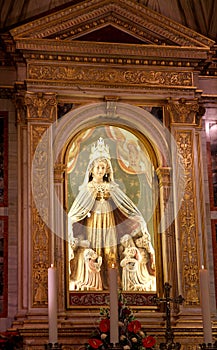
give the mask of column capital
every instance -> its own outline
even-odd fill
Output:
[[[166,110],[168,111],[170,118],[170,123],[173,124],[184,124],[191,125],[200,126],[200,123],[201,119],[205,112],[205,109],[201,104],[198,99],[194,99],[188,100],[184,98],[179,98],[181,99],[169,99],[167,104],[166,106]]]
[[[30,120],[38,120],[52,122],[56,121],[57,117],[57,102],[56,95],[55,93],[51,93],[37,92],[36,93],[30,92],[26,92],[24,102],[27,109],[27,119]]]
[[[31,92],[22,91],[14,95],[15,96],[14,100],[15,104],[17,113],[17,124],[25,124],[29,121],[35,121],[52,122],[56,121],[57,117],[57,101],[55,93]]]
[[[171,186],[171,168],[169,167],[159,167],[156,169],[156,173],[158,177],[159,181],[159,183],[160,187],[165,186]]]
[[[60,164],[55,164],[54,169],[54,182],[57,183],[62,183],[64,180],[64,176],[63,178],[64,173],[66,170],[67,166],[65,164],[59,163]]]

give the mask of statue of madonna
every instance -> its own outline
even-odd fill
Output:
[[[126,246],[121,250],[122,237],[126,235],[136,242],[137,237],[144,237],[145,244],[144,249],[146,249],[148,258],[147,264],[151,262],[151,268],[148,269],[151,282],[155,276],[155,257],[150,235],[145,221],[139,210],[130,198],[121,190],[119,186],[114,180],[113,171],[109,149],[102,138],[99,138],[98,142],[92,146],[89,162],[83,183],[80,187],[78,194],[73,203],[68,213],[69,221],[69,253],[70,267],[74,272],[69,274],[74,290],[104,290],[108,289],[108,265],[111,260],[115,261],[119,274],[119,285],[120,289],[127,285],[125,280],[123,287],[122,280],[122,273],[126,281],[126,273],[123,271],[123,263],[121,264],[122,257],[120,253]],[[140,259],[138,259],[134,273],[138,282],[139,290],[150,291],[150,285],[153,286],[146,277],[145,281],[141,272]],[[86,250],[95,252],[93,262],[90,257]],[[91,278],[87,275],[90,270],[85,266],[95,266],[91,270]],[[96,273],[94,277],[92,273]],[[74,243],[76,240],[76,247]]]

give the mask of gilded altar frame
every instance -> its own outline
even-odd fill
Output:
[[[173,310],[177,334],[183,346],[187,348],[186,333],[190,338],[198,328],[197,343],[201,342],[202,334],[200,300],[199,270],[202,262],[205,266],[209,263],[206,233],[206,220],[202,179],[201,121],[204,111],[200,92],[197,85],[198,74],[196,67],[208,58],[212,41],[193,32],[154,13],[138,2],[132,2],[123,0],[105,1],[96,0],[73,5],[66,9],[49,15],[45,21],[39,19],[11,30],[11,46],[22,54],[25,64],[18,65],[24,77],[22,82],[16,81],[14,96],[16,108],[20,157],[19,162],[19,186],[27,190],[19,192],[19,262],[27,261],[29,266],[19,263],[18,318],[24,319],[23,332],[27,339],[31,335],[25,327],[25,322],[37,329],[39,316],[44,320],[43,336],[45,340],[47,332],[47,269],[54,260],[58,271],[58,323],[62,339],[69,347],[69,332],[73,331],[73,347],[80,348],[80,324],[82,324],[84,339],[91,327],[90,314],[81,308],[70,310],[67,306],[64,228],[65,193],[66,149],[72,138],[83,129],[105,123],[139,130],[143,136],[148,138],[154,150],[158,164],[156,171],[158,178],[160,198],[157,221],[163,218],[159,250],[165,258],[159,257],[158,265],[163,261],[158,292],[161,297],[164,282],[171,282],[173,297],[180,293],[185,299],[184,304]],[[150,28],[156,37],[165,40],[163,44],[133,44],[119,43],[113,46],[109,43],[76,40],[90,30],[99,29],[103,23],[117,26],[134,37],[146,38],[147,34],[143,28]],[[163,310],[141,308],[139,315],[145,325],[150,324],[162,340]],[[156,126],[154,118],[148,118],[145,109],[160,105],[164,110],[164,125],[168,132],[168,136]],[[35,174],[41,179],[38,189],[40,212],[32,192],[32,165],[35,160]],[[46,167],[52,152],[56,152],[50,169]],[[175,141],[177,152],[170,152],[171,138]],[[66,113],[58,119],[58,111],[66,108]],[[95,310],[91,310],[92,320],[99,318]],[[185,183],[180,194],[178,189],[184,178]],[[182,172],[176,172],[177,166],[181,162]],[[58,199],[61,209],[53,199],[53,193]],[[54,234],[53,226],[61,235]],[[41,153],[36,152],[40,143]],[[196,345],[192,339],[192,349]],[[42,168],[47,170],[40,174]]]

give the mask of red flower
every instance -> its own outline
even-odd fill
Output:
[[[135,320],[131,321],[128,325],[128,331],[135,333],[138,333],[140,331],[141,327],[141,323],[137,320]]]
[[[143,346],[147,348],[150,348],[156,344],[156,339],[152,336],[147,336],[146,338],[142,339]]]
[[[103,343],[100,339],[94,338],[90,338],[88,342],[91,347],[95,349],[98,349]]]
[[[107,317],[106,319],[103,319],[100,321],[99,328],[101,332],[106,333],[110,330],[110,321]]]
[[[123,308],[125,309],[122,309],[122,315],[125,317],[129,316],[131,314],[131,310],[127,308]]]

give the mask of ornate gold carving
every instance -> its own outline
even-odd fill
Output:
[[[180,72],[150,71],[145,70],[140,68],[127,70],[119,68],[114,69],[101,67],[96,68],[86,67],[55,65],[48,66],[37,64],[29,64],[29,79],[52,81],[63,80],[73,82],[81,82],[85,83],[90,82],[111,84],[112,83],[126,84],[131,85],[139,84],[139,86],[151,85],[158,86],[192,86],[192,76],[190,72]]]
[[[49,230],[44,221],[49,222],[49,213],[50,203],[48,203],[49,193],[48,195],[49,187],[48,165],[48,152],[49,148],[48,146],[49,142],[48,135],[43,136],[43,143],[40,144],[40,152],[37,152],[34,159],[34,168],[33,172],[34,180],[32,185],[33,195],[37,195],[37,209],[36,207],[34,198],[32,198],[32,269],[33,301],[33,305],[41,307],[47,305],[47,271],[49,264]],[[47,129],[49,125],[32,125],[31,142],[32,140],[32,160],[33,158],[33,154],[39,143],[44,133]]]
[[[32,126],[32,132],[31,136],[32,146],[32,159],[35,151],[42,137],[42,136],[47,129],[47,125],[42,125],[39,124]],[[38,153],[38,157],[46,157],[47,160],[47,149],[45,148],[42,153],[41,151],[39,155]],[[34,160],[37,162],[37,159]]]
[[[52,121],[55,121],[57,116],[57,103],[55,94],[47,94],[39,92],[40,93],[30,93],[30,92],[26,94],[25,99],[25,104],[27,107],[27,118],[30,119],[40,119]]]
[[[179,131],[176,136],[176,140],[180,155],[182,156],[181,160],[184,170],[186,185],[184,190],[183,201],[178,216],[178,222],[180,233],[181,243],[181,247],[180,247],[183,270],[183,287],[185,302],[188,304],[199,304],[198,279],[198,246],[196,230],[196,211],[194,199],[195,196],[194,192],[193,166],[193,156],[192,152],[193,146],[192,142],[191,131]]]
[[[38,211],[34,206],[32,210],[32,244],[33,248],[32,261],[32,268],[33,290],[33,306],[43,307],[42,306],[46,307],[47,303],[47,273],[48,269],[49,245],[49,231],[44,222],[39,215]]]
[[[49,163],[48,154],[49,146],[48,135],[43,136],[43,137],[43,143],[44,144],[40,143],[40,151],[35,154],[34,161],[34,167],[32,176],[34,176],[33,189],[33,193],[37,194],[37,201],[41,208],[43,208],[43,216],[48,223],[48,217],[49,203],[45,203],[45,198],[49,198],[48,191],[49,186],[48,185],[48,181],[49,177],[48,175],[49,169],[48,170]],[[33,150],[35,150],[37,146],[41,139],[42,135],[47,130],[47,126],[35,125],[37,126],[32,126],[32,138]],[[34,188],[35,183],[37,187]]]
[[[167,110],[169,111],[172,124],[173,123],[181,123],[192,124],[196,124],[197,118],[196,120],[197,112],[199,112],[199,106],[198,101],[187,101],[186,99],[182,98],[177,101],[168,100]]]

